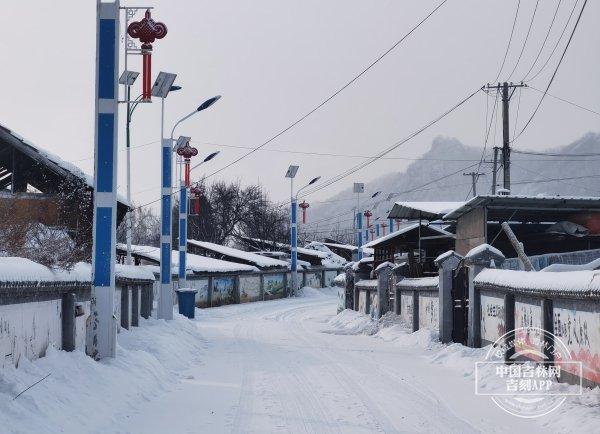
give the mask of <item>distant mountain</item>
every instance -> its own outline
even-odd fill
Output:
[[[481,149],[463,145],[458,139],[439,137],[433,141],[431,148],[421,159],[411,163],[405,171],[383,175],[368,184],[368,192],[383,191],[369,206],[374,215],[383,217],[395,201],[461,201],[470,196],[471,188],[471,178],[463,176],[463,172],[476,171],[481,154]],[[596,133],[588,133],[578,140],[568,145],[543,151],[545,153],[565,155],[580,154],[599,154],[598,156],[567,157],[556,157],[523,154],[515,152],[511,154],[512,169],[511,174],[512,194],[523,195],[600,196],[600,135]],[[328,219],[319,224],[319,232],[335,226],[342,228],[352,227],[352,209],[355,196],[349,188],[330,198],[327,203],[317,204],[312,207],[311,220],[315,222],[319,220]],[[492,164],[483,162],[479,171],[487,174],[479,178],[477,188],[478,194],[487,194],[491,193],[492,175]],[[502,185],[502,171],[498,170],[498,184]],[[367,204],[370,195],[364,194],[361,199]],[[489,149],[487,160],[491,159]],[[474,163],[474,167],[466,168]]]

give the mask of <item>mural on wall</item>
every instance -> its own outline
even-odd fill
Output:
[[[307,271],[306,275],[306,279],[305,286],[315,288],[320,288],[321,286],[321,273],[308,273]]]
[[[260,276],[240,276],[239,284],[240,286],[240,302],[243,303],[259,300],[263,299],[262,298],[260,286]]]
[[[400,297],[400,316],[403,321],[412,326],[413,308],[413,297],[412,293],[406,294],[402,293]]]
[[[419,293],[419,328],[428,328],[438,330],[439,328],[439,296],[438,292]]]
[[[504,299],[496,293],[487,293],[481,292],[481,338],[483,342],[487,344],[495,342],[499,337],[505,334],[506,330],[504,318]]]
[[[582,362],[583,378],[600,385],[600,310],[583,301],[554,300],[553,312],[554,334],[567,346],[573,360]],[[563,369],[574,374],[578,373],[576,366],[565,364],[560,364]]]
[[[265,298],[269,298],[282,297],[284,292],[285,287],[284,274],[265,274],[263,280]]]
[[[4,305],[0,306],[0,367],[4,368],[10,365],[17,366],[23,357],[32,360],[45,356],[47,348],[51,344],[60,349],[62,343],[61,324],[61,300],[50,300],[52,301],[34,302],[19,304]]]
[[[231,303],[234,301],[235,279],[234,277],[221,277],[213,279],[213,288],[211,300],[212,305],[219,304],[227,303]]]
[[[187,282],[190,287],[197,290],[195,297],[195,303],[197,307],[206,307],[208,304],[208,279],[199,279],[197,280],[188,280]]]
[[[515,335],[515,352],[526,352],[529,359],[539,360],[543,360],[542,338],[540,330],[542,325],[541,320],[541,306],[539,301],[531,298],[523,297],[517,297],[515,301],[515,328],[517,331]],[[540,357],[535,357],[536,351]]]
[[[329,287],[333,287],[334,285],[334,280],[337,276],[338,275],[337,271],[325,271],[324,273],[325,275],[325,279],[324,286]]]

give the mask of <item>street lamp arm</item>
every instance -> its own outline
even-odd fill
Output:
[[[175,123],[175,124],[172,129],[171,134],[171,143],[173,142],[173,138],[175,130],[179,124],[186,120],[198,112],[195,109],[194,111],[185,116]]]

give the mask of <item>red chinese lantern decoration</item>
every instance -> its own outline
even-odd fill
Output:
[[[198,152],[197,148],[191,147],[188,142],[185,146],[179,147],[176,152],[180,156],[184,158],[184,164],[185,168],[184,177],[184,183],[187,188],[190,184],[190,163],[191,157],[196,156]]]
[[[302,221],[304,225],[306,222],[306,209],[309,208],[309,204],[304,201],[303,202],[299,204],[299,206],[302,210]]]
[[[145,11],[145,16],[142,20],[133,22],[129,25],[127,31],[130,36],[135,39],[139,39],[142,44],[141,46],[143,65],[143,69],[142,100],[151,100],[151,67],[152,43],[157,39],[161,39],[165,37],[167,33],[167,28],[165,24],[161,22],[155,22],[151,17],[150,9]]]
[[[370,210],[366,210],[365,212],[364,210],[364,215],[366,218],[367,222],[367,228],[370,227],[370,218],[372,215],[371,211]]]
[[[191,200],[193,204],[192,210],[192,214],[197,215],[201,214],[200,213],[200,199],[203,194],[203,189],[200,187],[195,186],[190,189],[191,196],[192,196]]]
[[[382,231],[382,235],[384,236],[386,235],[386,231],[387,225],[386,223],[381,223]]]

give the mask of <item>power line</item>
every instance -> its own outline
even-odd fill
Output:
[[[351,168],[327,180],[316,187],[304,193],[302,197],[306,196],[329,186],[343,179],[361,169],[371,164],[384,156],[388,153],[396,149],[423,132],[457,109],[469,100],[482,89],[478,88],[453,106],[437,117],[409,135],[405,138],[393,144],[369,160]]]
[[[568,18],[559,37],[556,42],[548,57],[542,66],[539,71],[526,81],[528,83],[540,75],[547,65],[553,56],[561,41],[566,31],[576,9],[577,3],[578,5],[579,0],[576,0],[571,10]]]
[[[545,97],[555,78],[564,58],[572,40],[579,23],[584,10],[587,4],[587,0],[585,0],[579,14],[576,22],[565,47],[557,65],[546,88],[535,109],[530,117],[522,129],[517,136],[513,138],[513,142],[525,131],[535,116],[539,109]]]
[[[500,76],[501,73],[505,65],[505,64],[510,47],[514,32],[518,16],[521,0],[518,0],[518,2],[514,18],[510,35],[504,56],[503,60],[501,64],[500,68],[496,77],[493,81],[496,82]]]
[[[546,95],[576,107],[597,115],[600,116],[600,112],[597,111],[583,106],[579,104],[573,102],[557,96],[546,92]],[[529,84],[529,88],[541,93],[545,92],[530,85]]]
[[[225,166],[206,176],[207,179],[223,171],[267,145],[303,121],[329,102],[359,79],[403,42],[407,38],[423,24],[438,10],[449,0],[444,0],[430,12],[419,22],[382,54],[356,75],[349,81],[320,103],[315,107],[288,126],[281,130],[261,144]]]
[[[571,156],[576,157],[587,157],[600,156],[600,153],[571,154],[551,153],[542,152],[520,150],[514,149],[512,152],[527,155],[543,156],[552,157],[567,157]]]
[[[521,58],[526,47],[535,18],[539,3],[539,0],[537,0],[535,6],[529,26],[521,51],[513,68],[513,69],[509,75],[507,81],[511,78],[520,62]]]
[[[535,65],[536,65],[548,39],[556,19],[562,0],[558,0],[556,8],[551,22],[545,37],[541,45],[537,55],[529,69],[523,78],[523,82],[531,72]]]

